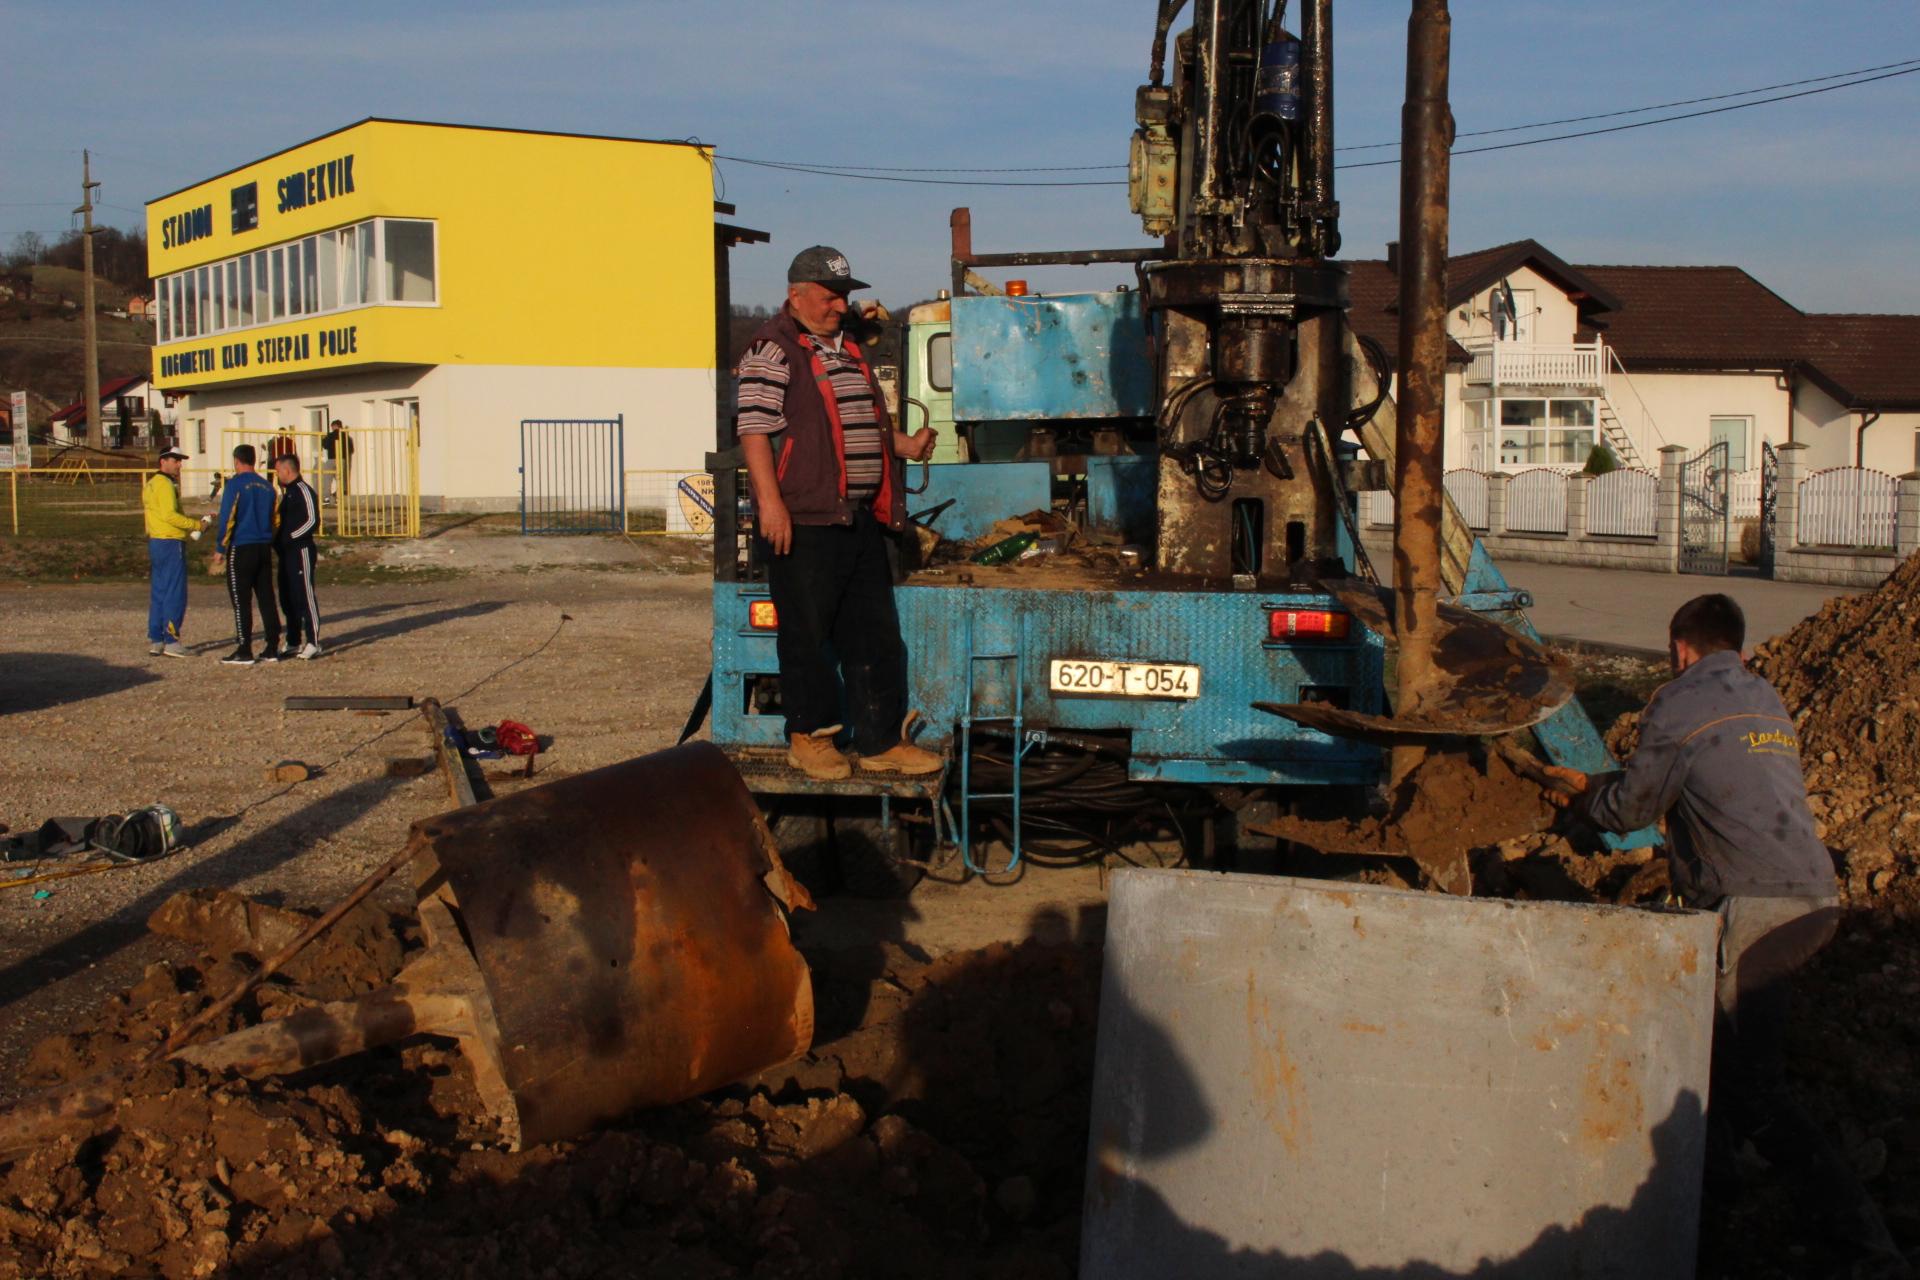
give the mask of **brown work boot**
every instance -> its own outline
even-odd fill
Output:
[[[851,768],[846,757],[834,746],[832,739],[842,726],[835,725],[807,734],[791,734],[787,763],[803,772],[810,778],[821,781],[844,780],[851,776]]]
[[[901,774],[915,776],[936,773],[944,766],[944,757],[903,740],[878,755],[856,757],[859,766],[863,771]]]

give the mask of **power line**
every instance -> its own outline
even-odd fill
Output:
[[[1717,102],[1817,83],[1820,88],[1623,125],[1481,147],[1454,149],[1456,156],[1594,136],[1743,109],[1920,72],[1920,59],[1908,59],[1886,64],[1718,94],[1597,113],[1461,133],[1458,138],[1482,137],[1618,117],[1708,102]],[[933,185],[1027,187],[1124,186],[1123,180],[1011,181],[896,177],[903,174],[973,174],[1113,171],[1127,167],[1119,164],[1006,167],[896,167],[851,165],[822,162],[785,162],[717,154],[714,158],[759,167],[851,179]],[[1342,153],[1400,146],[1397,141],[1335,148]],[[1397,158],[1336,166],[1345,169],[1397,164]]]
[[[1907,59],[1898,62],[1707,96],[1647,105],[1638,107],[1511,126],[1458,133],[1455,139],[1488,136],[1591,121],[1747,96],[1754,94],[1847,78],[1920,64],[1920,59]],[[1339,147],[1335,151],[1362,151],[1400,146],[1399,140],[1386,142]]]
[[[1052,172],[1107,171],[1127,168],[1123,164],[1076,165],[1015,167],[897,167],[852,165],[821,162],[793,162],[756,160],[731,156],[717,156],[737,163],[758,164],[783,167],[810,167],[861,173],[1029,173]]]
[[[1127,185],[1124,179],[1102,180],[1028,181],[920,178],[878,173],[855,172],[848,170],[750,159],[716,153],[715,159],[781,171],[806,173],[847,179],[911,184],[974,187],[1086,187]],[[1102,169],[1122,166],[1093,166]]]
[[[1751,107],[1815,95],[1920,72],[1920,66],[1910,66],[1903,70],[1890,71],[1870,77],[1752,101],[1595,129],[1456,150],[1451,152],[1452,156],[1470,155],[1621,132],[1735,111]],[[1336,165],[1336,169],[1352,169],[1399,164],[1399,158]]]

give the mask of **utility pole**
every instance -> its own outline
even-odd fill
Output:
[[[85,409],[87,416],[87,441],[92,448],[105,449],[105,438],[103,417],[99,403],[98,346],[94,278],[93,238],[95,233],[93,194],[99,185],[90,178],[90,152],[83,150],[83,203],[74,212],[83,217],[83,305],[85,329],[84,381]]]

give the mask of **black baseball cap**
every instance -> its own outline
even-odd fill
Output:
[[[836,249],[826,245],[816,245],[801,251],[793,260],[789,269],[789,283],[816,283],[843,293],[870,287],[867,283],[852,277],[846,256]]]
[[[159,458],[163,460],[169,458],[178,458],[184,460],[188,460],[191,456],[177,447],[170,447],[159,454]]]

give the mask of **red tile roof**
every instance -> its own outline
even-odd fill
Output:
[[[103,405],[114,399],[131,386],[148,380],[148,374],[134,374],[115,379],[100,386],[100,400]],[[71,403],[53,414],[52,420],[62,422],[71,427],[87,421],[84,398]]]

